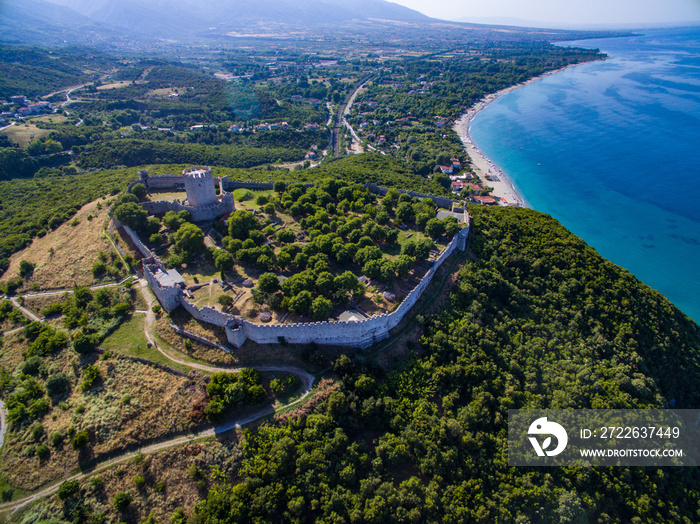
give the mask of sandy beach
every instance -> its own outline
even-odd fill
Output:
[[[475,174],[481,178],[485,185],[493,187],[492,196],[497,197],[502,205],[529,207],[525,201],[508,178],[473,142],[469,133],[471,122],[478,112],[482,110],[499,97],[564,69],[551,71],[520,84],[515,85],[489,95],[473,106],[454,123],[453,128],[460,138],[471,160],[471,164]],[[490,175],[490,181],[486,175]]]

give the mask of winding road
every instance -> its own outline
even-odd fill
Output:
[[[6,503],[0,504],[0,513],[6,513],[10,515],[29,505],[55,493],[63,482],[83,479],[132,458],[139,453],[145,454],[189,443],[201,439],[209,438],[247,424],[300,403],[305,400],[312,390],[315,379],[313,375],[302,369],[291,366],[253,366],[256,370],[264,372],[285,372],[294,374],[300,378],[303,384],[303,394],[294,401],[282,406],[268,406],[247,417],[235,419],[203,430],[189,435],[181,436],[146,446],[134,451],[125,452],[111,459],[105,460],[86,472],[77,473],[23,498]],[[181,360],[169,354],[156,344],[151,332],[155,322],[155,313],[149,308],[156,299],[147,292],[148,286],[146,280],[140,280],[142,294],[149,306],[145,311],[146,319],[144,326],[144,332],[148,341],[165,357],[175,363],[201,371],[234,373],[239,372],[244,368],[218,367]],[[0,450],[3,444],[6,428],[6,407],[0,400]],[[46,292],[42,294],[50,294],[55,292]],[[63,293],[67,291],[60,291],[54,293]],[[110,284],[117,285],[123,282]]]

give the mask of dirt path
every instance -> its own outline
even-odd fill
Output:
[[[0,399],[0,448],[1,450],[4,443],[4,439],[6,431],[6,416],[7,414],[5,405]]]
[[[60,295],[66,293],[73,293],[73,288],[67,289],[57,289],[41,292],[33,292],[23,293],[24,298],[43,296]],[[89,290],[97,290],[103,288],[113,287],[118,286],[123,284],[131,278],[137,278],[137,275],[132,274],[127,276],[119,282],[112,282],[108,283],[89,286]]]
[[[202,439],[209,438],[247,424],[273,413],[277,411],[272,407],[268,407],[250,416],[225,423],[199,432],[143,447],[137,450],[124,453],[114,458],[104,461],[88,471],[81,473],[77,473],[22,499],[8,503],[0,504],[0,512],[6,512],[11,515],[29,505],[55,493],[63,482],[83,479],[134,458],[137,454],[147,454],[193,442]],[[280,409],[286,408],[302,401],[310,392],[310,385],[302,397]],[[0,402],[0,412],[3,416],[4,405]],[[4,435],[5,422],[3,417],[3,426],[2,435]],[[256,368],[262,370],[266,368]]]
[[[37,321],[41,322],[42,321],[39,317],[29,310],[21,306],[17,298],[10,298],[11,303],[27,317],[33,321]]]
[[[311,393],[315,377],[306,371],[292,366],[255,366],[256,370],[264,372],[286,372],[294,374],[302,380],[304,390],[302,395],[297,399],[285,405],[276,408],[272,406],[264,408],[248,417],[237,419],[188,435],[178,437],[143,447],[135,451],[125,452],[118,456],[100,463],[89,471],[82,473],[77,473],[22,499],[8,503],[0,504],[0,512],[5,512],[11,515],[24,507],[56,492],[60,486],[62,482],[83,479],[132,458],[139,453],[147,454],[188,443],[197,440],[212,437],[250,423],[264,417],[302,402]],[[157,345],[151,334],[156,319],[155,313],[149,308],[156,299],[147,293],[148,286],[147,282],[140,280],[142,294],[149,305],[148,309],[144,311],[146,318],[144,325],[144,332],[148,341],[164,356],[173,362],[201,371],[235,373],[239,372],[244,368],[225,368],[184,361],[169,354]],[[5,418],[6,412],[4,405],[0,400],[0,415],[2,419],[0,431],[0,448],[2,447],[6,426]]]

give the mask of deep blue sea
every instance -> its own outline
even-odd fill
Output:
[[[584,64],[551,75],[497,99],[474,118],[470,134],[475,143],[509,177],[530,207],[552,215],[606,258],[631,271],[639,279],[659,291],[700,324],[700,28],[644,31],[642,36],[581,41],[564,44],[599,49],[610,56],[607,60]]]

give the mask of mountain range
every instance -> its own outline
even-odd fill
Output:
[[[514,40],[519,39],[574,40],[598,35],[566,31],[489,26],[432,19],[416,11],[384,0],[93,0],[0,0],[0,43],[57,45],[78,44],[99,47],[139,50],[147,48],[153,53],[160,46],[172,43],[212,42],[229,42],[233,39],[280,38],[295,42],[303,40],[319,42],[343,39],[349,42],[375,43],[382,46],[403,45],[410,41],[420,42],[427,47],[440,47],[482,40]]]
[[[205,0],[199,1],[187,0],[73,0],[50,0],[53,12],[58,8],[68,8],[83,18],[112,29],[119,29],[153,37],[170,38],[194,37],[213,32],[224,34],[228,31],[243,29],[252,25],[267,24],[282,24],[298,26],[327,25],[372,19],[411,22],[427,21],[431,19],[418,12],[384,0],[355,0],[350,2],[341,0]]]

